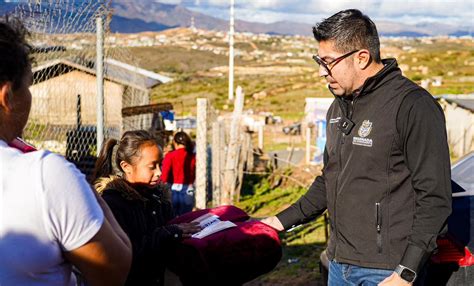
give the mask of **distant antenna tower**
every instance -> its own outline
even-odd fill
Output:
[[[195,32],[196,31],[195,22],[194,16],[192,16],[191,19],[191,27],[190,25],[191,30]]]
[[[195,20],[194,15],[192,15],[191,18],[191,30],[195,32],[196,31]],[[195,6],[199,6],[200,2],[201,1],[197,0],[195,2]]]
[[[234,99],[234,0],[231,0],[230,9],[230,20],[229,41],[229,84],[228,97],[229,101],[233,101]]]

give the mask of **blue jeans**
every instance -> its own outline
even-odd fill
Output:
[[[183,185],[181,190],[177,191],[172,189],[172,203],[175,214],[179,216],[185,213],[192,211],[193,208],[195,203],[194,190],[195,189],[189,189],[189,185]]]
[[[342,286],[346,285],[369,286],[375,285],[375,286],[393,273],[393,270],[370,268],[366,268],[348,264],[338,263],[334,261],[330,261],[329,267],[329,271],[328,286]]]

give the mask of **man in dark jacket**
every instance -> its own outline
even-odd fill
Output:
[[[331,221],[331,235],[327,251],[330,262],[329,285],[377,285],[408,285],[414,282],[431,253],[436,247],[436,238],[443,229],[451,210],[450,164],[443,111],[430,94],[403,76],[395,59],[381,60],[379,37],[374,23],[358,10],[346,10],[333,15],[313,28],[314,37],[319,43],[318,55],[312,57],[319,65],[319,75],[327,80],[329,89],[336,97],[327,114],[327,140],[324,156],[323,174],[316,178],[307,193],[291,206],[277,215],[262,220],[279,231],[312,220],[327,210]]]

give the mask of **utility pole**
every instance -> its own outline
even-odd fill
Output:
[[[231,103],[234,99],[234,0],[231,0],[230,9],[230,20],[229,41],[229,83],[228,98]]]

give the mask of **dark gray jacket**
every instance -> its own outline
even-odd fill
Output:
[[[314,219],[327,209],[330,217],[331,233],[328,249],[328,257],[339,262],[373,268],[394,269],[399,263],[417,271],[436,247],[436,237],[443,229],[451,210],[450,162],[443,111],[429,93],[403,76],[394,59],[383,61],[384,67],[378,74],[366,80],[363,86],[350,98],[336,97],[327,114],[327,139],[323,175],[316,178],[309,190],[293,205],[277,215],[285,228]]]

